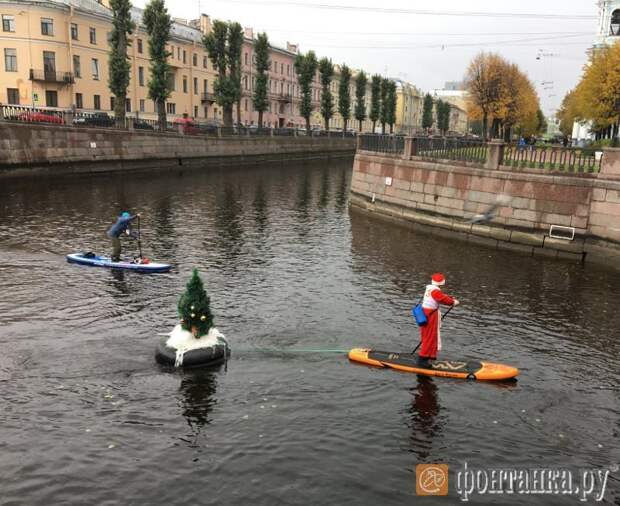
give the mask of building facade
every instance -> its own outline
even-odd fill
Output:
[[[86,112],[100,111],[111,112],[114,108],[114,97],[108,87],[109,36],[112,29],[112,16],[106,0],[0,0],[0,16],[2,23],[0,35],[0,103]],[[213,89],[217,74],[202,42],[204,36],[212,30],[211,18],[204,14],[194,20],[174,19],[168,44],[171,93],[166,103],[166,111],[169,118],[190,117],[200,122],[221,123],[223,110],[216,102]],[[301,92],[294,67],[295,59],[299,52],[298,45],[287,43],[285,49],[271,45],[268,78],[268,107],[263,116],[263,125],[270,127],[304,127],[306,122],[300,114]],[[148,36],[142,23],[142,9],[132,8],[132,17],[137,27],[130,37],[131,44],[128,50],[131,72],[126,105],[127,115],[148,119],[156,119],[156,106],[148,97],[148,82],[150,78],[150,61],[148,53]],[[258,124],[258,112],[254,110],[252,100],[256,79],[253,29],[246,28],[241,57],[242,71],[239,116],[242,125]],[[397,79],[396,133],[413,134],[421,128],[422,94],[415,86]],[[344,129],[344,121],[339,112],[340,65],[336,65],[331,90],[334,100],[334,114],[329,123],[330,129]],[[321,88],[318,71],[312,83],[312,104],[311,127],[324,129],[324,121],[320,113]],[[360,124],[355,118],[357,70],[353,69],[350,87],[351,109],[347,128],[357,130]],[[362,131],[372,131],[372,123],[368,117],[370,110],[370,74],[365,98],[366,118],[362,123]],[[235,106],[232,119],[237,122],[237,110]]]

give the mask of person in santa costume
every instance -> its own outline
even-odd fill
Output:
[[[425,325],[420,327],[421,341],[421,346],[417,361],[418,365],[424,367],[430,367],[430,360],[435,360],[437,356],[437,352],[441,350],[441,337],[440,333],[441,321],[440,305],[455,306],[459,304],[458,300],[442,292],[440,287],[445,285],[445,277],[442,273],[437,273],[432,276],[432,283],[426,287],[422,303],[422,308],[429,322]]]

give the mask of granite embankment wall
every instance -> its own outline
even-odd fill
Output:
[[[351,207],[365,210],[409,224],[433,234],[454,237],[495,248],[519,250],[527,254],[567,258],[583,261],[595,261],[620,266],[620,149],[605,150],[600,172],[568,175],[534,170],[514,169],[501,165],[501,159],[494,155],[495,146],[491,145],[486,165],[444,160],[429,160],[422,157],[380,154],[358,150],[354,163],[351,193]],[[499,193],[511,197],[510,203],[498,209],[496,217],[488,225],[467,223],[474,214],[483,212],[496,202]],[[556,239],[549,237],[550,224],[575,227],[575,240]]]
[[[49,125],[0,122],[0,177],[40,174],[58,174],[179,168],[179,166],[208,168],[218,166],[268,163],[276,161],[307,160],[326,158],[353,157],[355,150],[355,138],[289,136],[244,136],[218,137],[195,136],[172,133],[163,133],[95,128],[75,128]]]

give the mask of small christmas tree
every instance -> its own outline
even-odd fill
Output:
[[[197,338],[207,334],[213,325],[213,317],[210,307],[210,301],[197,270],[193,269],[191,280],[187,283],[185,292],[181,297],[178,304],[178,312],[181,319],[181,325],[183,329],[192,333]]]

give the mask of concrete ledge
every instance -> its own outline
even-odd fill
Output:
[[[542,232],[528,232],[490,225],[473,225],[459,221],[449,216],[435,215],[380,201],[370,202],[369,197],[352,191],[350,195],[350,205],[352,209],[371,212],[375,215],[432,235],[459,240],[481,246],[508,251],[513,251],[530,256],[564,259],[578,262],[589,261],[620,266],[620,245],[614,245],[600,239],[577,237],[573,242],[550,238]]]

